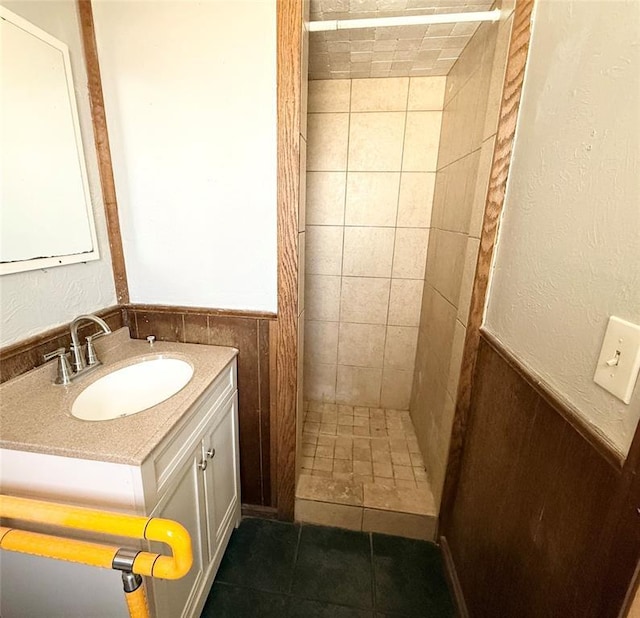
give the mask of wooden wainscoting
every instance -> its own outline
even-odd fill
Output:
[[[603,618],[617,616],[640,555],[639,519],[636,510],[639,484],[631,482],[633,475],[625,474],[619,457],[574,416],[573,411],[554,398],[496,342],[483,333],[479,345],[467,433],[454,505],[445,532],[450,555],[470,615],[480,617],[558,617]],[[636,438],[630,459],[639,450],[640,442]]]
[[[143,339],[152,334],[158,341],[172,341],[236,347],[239,351],[238,364],[239,417],[240,455],[242,502],[250,505],[273,506],[271,487],[271,424],[270,346],[269,325],[276,319],[274,314],[266,313],[218,310],[214,309],[133,304],[126,307],[132,338]]]
[[[44,364],[44,355],[61,347],[70,348],[71,339],[70,334],[70,325],[67,324],[44,332],[19,342],[0,349],[0,382],[4,382]],[[96,315],[104,319],[112,330],[114,331],[126,325],[126,316],[122,306],[118,305],[94,312]],[[96,326],[88,323],[80,326],[79,333],[82,338],[96,331]]]

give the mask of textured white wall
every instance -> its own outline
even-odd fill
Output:
[[[276,311],[276,61],[275,0],[131,2],[96,1],[93,6],[127,270],[132,302]]]
[[[97,261],[0,276],[0,311],[1,315],[0,346],[4,346],[68,322],[81,313],[92,312],[116,303],[116,298],[107,235],[87,87],[87,81],[78,15],[75,1],[39,2],[9,1],[3,0],[2,5],[64,42],[69,46],[80,123],[101,259]]]
[[[621,452],[627,451],[640,415],[640,389],[637,385],[632,402],[627,406],[591,381],[609,316],[615,315],[640,324],[640,66],[640,12],[636,1],[588,2],[581,0],[538,0],[508,190],[486,316],[486,326],[504,345],[556,392],[569,402]]]

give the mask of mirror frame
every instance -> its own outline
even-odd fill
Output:
[[[92,250],[80,253],[5,262],[0,262],[0,275],[3,275],[91,261],[100,259],[93,208],[87,173],[85,154],[79,119],[78,109],[68,46],[64,43],[20,16],[0,5],[0,18],[23,30],[59,51],[62,56],[66,81],[66,85],[73,125],[74,134],[84,198],[84,202],[90,233]]]

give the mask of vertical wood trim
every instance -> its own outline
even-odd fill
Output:
[[[447,535],[447,528],[450,523],[460,474],[470,407],[472,382],[480,339],[480,327],[482,322],[490,272],[499,223],[503,207],[526,65],[531,31],[531,16],[535,0],[517,0],[507,62],[500,113],[486,204],[466,335],[444,486],[440,515],[441,534]]]
[[[88,80],[88,88],[92,117],[94,137],[97,154],[102,190],[115,286],[118,303],[125,304],[129,303],[129,292],[120,227],[108,132],[104,104],[92,9],[91,0],[78,0],[78,6]]]
[[[277,161],[278,285],[278,336],[276,346],[276,416],[277,454],[277,500],[278,516],[282,519],[292,520],[294,516],[297,383],[298,267],[298,214],[300,163],[299,158],[301,86],[302,2],[298,0],[277,0]]]

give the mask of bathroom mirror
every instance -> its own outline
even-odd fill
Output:
[[[99,256],[68,48],[65,44],[0,5],[0,132],[2,143],[0,150],[0,275],[94,260]]]

